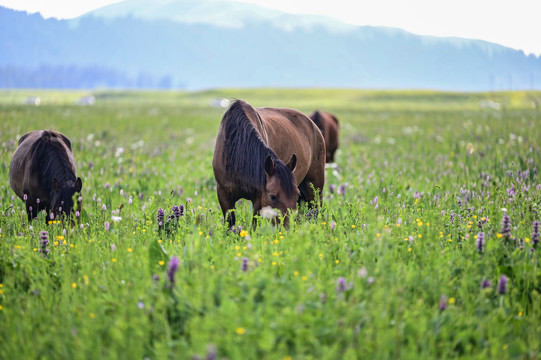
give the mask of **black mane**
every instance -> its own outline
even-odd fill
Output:
[[[322,117],[320,112],[319,111],[315,111],[310,117],[312,120],[320,130],[324,136],[324,130],[322,122]]]
[[[222,119],[225,134],[224,153],[224,158],[226,171],[241,187],[245,192],[252,193],[255,189],[264,189],[266,184],[266,176],[264,168],[266,156],[270,155],[275,164],[275,172],[279,178],[284,192],[289,196],[295,195],[295,180],[291,171],[278,157],[275,152],[264,143],[259,134],[250,121],[243,107],[243,103],[249,105],[240,100],[236,100],[229,108],[224,115]]]
[[[73,170],[70,160],[63,143],[63,139],[59,137],[56,133],[48,131],[43,131],[41,135],[32,146],[31,152],[33,168],[39,175],[40,184],[44,189],[51,190],[55,177],[61,185],[65,185],[69,182],[75,183],[76,175]]]

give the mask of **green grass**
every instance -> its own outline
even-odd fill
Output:
[[[96,105],[87,107],[72,104],[89,92],[35,91],[0,91],[0,359],[114,358],[149,359],[206,357],[214,348],[219,358],[239,359],[476,358],[540,358],[541,350],[541,275],[539,246],[533,249],[532,223],[541,220],[541,148],[540,92],[450,93],[423,91],[370,91],[335,89],[227,89],[198,92],[95,92]],[[224,109],[210,106],[213,98],[242,98],[256,106],[293,107],[308,113],[318,108],[336,113],[341,125],[340,147],[335,168],[328,168],[321,212],[316,220],[301,212],[288,231],[261,221],[257,230],[251,229],[251,206],[243,200],[237,218],[244,231],[240,237],[224,228],[216,196],[211,164],[214,140]],[[9,164],[19,136],[28,131],[43,128],[58,129],[71,139],[83,188],[84,209],[81,226],[46,225],[43,217],[28,225],[22,200],[16,198],[9,185]],[[173,205],[186,205],[186,214],[166,230],[159,231],[155,215],[160,207],[169,215]],[[40,230],[49,232],[50,254],[46,258],[38,251]],[[172,255],[181,260],[173,287],[168,279],[167,268]],[[501,225],[505,212],[511,218],[511,240],[501,235]],[[41,96],[40,107],[20,105],[27,96]],[[487,242],[483,253],[476,249],[476,236],[482,231]],[[508,277],[508,292],[497,292],[501,275]],[[487,101],[500,104],[499,110],[487,107]],[[241,271],[243,258],[248,259],[248,271]],[[480,288],[484,278],[492,283],[487,289]],[[345,291],[336,290],[343,277]],[[112,211],[123,220],[113,222]]]

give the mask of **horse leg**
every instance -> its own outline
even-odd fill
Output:
[[[26,207],[28,218],[29,223],[35,218],[37,218],[39,210],[38,208],[38,204],[34,201],[28,201],[26,205]],[[29,205],[32,204],[34,205]]]
[[[218,199],[221,209],[223,213],[224,219],[228,224],[230,229],[235,225],[236,221],[235,212],[234,212],[236,200],[232,198],[232,196],[228,193],[221,187],[218,184],[217,189],[217,193]]]
[[[253,208],[252,227],[254,230],[257,226],[257,221],[256,214],[257,216],[262,207],[261,204],[261,196],[259,195],[255,197],[257,198],[251,200],[252,202]]]
[[[308,208],[314,208],[316,209],[321,206],[321,193],[323,189],[324,183],[324,176],[317,177],[315,178],[307,176],[301,183],[299,187],[304,199],[308,204]],[[318,192],[318,198],[316,202],[316,192]]]

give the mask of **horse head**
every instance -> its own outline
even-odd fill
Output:
[[[285,216],[284,221],[284,226],[288,226],[289,221],[288,210],[295,210],[297,206],[297,202],[299,197],[299,193],[293,172],[296,166],[297,158],[294,153],[286,165],[278,159],[274,160],[272,156],[268,155],[265,160],[265,168],[266,182],[264,190],[261,195],[261,208],[271,208],[279,210]],[[276,221],[276,216],[273,220]]]
[[[82,181],[80,177],[77,177],[75,181],[68,181],[63,185],[54,177],[53,184],[53,190],[51,198],[51,205],[50,209],[51,213],[63,216],[63,215],[67,215],[69,217],[74,209],[74,203],[73,199],[75,194],[80,192],[82,188]],[[81,201],[77,198],[77,210],[80,211],[81,209]]]

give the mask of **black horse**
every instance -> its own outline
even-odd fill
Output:
[[[76,170],[75,161],[72,153],[70,140],[60,132],[45,130],[38,130],[26,134],[21,137],[10,164],[10,184],[15,193],[25,202],[29,221],[36,217],[41,210],[47,210],[47,222],[51,216],[71,214],[74,205],[73,198],[76,193],[80,193],[82,186],[82,180],[76,176]],[[77,200],[77,205],[79,212],[81,207],[81,201]]]

